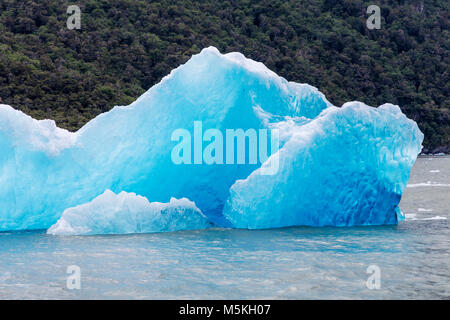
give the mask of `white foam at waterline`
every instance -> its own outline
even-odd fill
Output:
[[[434,210],[432,209],[418,208],[418,212],[431,212]]]
[[[442,183],[430,182],[431,181],[424,183],[409,184],[408,183],[407,188],[426,187],[450,187],[450,184],[444,184]]]
[[[420,219],[418,220],[447,220],[447,217],[437,216],[433,217]]]
[[[439,220],[447,220],[447,217],[437,216],[426,218],[417,218],[417,214],[405,214],[405,220],[408,221],[422,221]]]

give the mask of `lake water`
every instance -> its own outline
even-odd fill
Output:
[[[42,232],[0,233],[0,299],[240,299],[450,299],[449,255],[450,241],[449,223],[450,211],[450,157],[420,157],[413,170],[409,186],[403,196],[401,207],[407,218],[397,226],[342,228],[292,228],[253,231],[216,229],[211,230],[156,234],[107,236],[71,237],[49,236]],[[81,271],[81,290],[69,290],[66,285],[67,268],[72,265],[79,266]],[[366,283],[370,275],[367,271],[368,266],[376,266],[380,272],[380,289],[369,289]]]

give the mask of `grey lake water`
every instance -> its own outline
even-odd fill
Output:
[[[450,157],[420,157],[413,168],[410,181],[402,199],[401,208],[407,218],[396,226],[341,228],[308,228],[304,227],[254,231],[222,229],[156,234],[101,236],[51,236],[41,232],[0,233],[0,299],[450,299],[449,255],[450,241],[449,223],[450,213]],[[67,288],[68,266],[79,266],[81,289]],[[379,282],[367,281],[379,275]]]

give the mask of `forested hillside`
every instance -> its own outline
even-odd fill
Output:
[[[339,106],[346,101],[358,100],[374,106],[387,102],[399,104],[404,112],[418,123],[425,136],[425,152],[450,150],[449,12],[450,0],[399,1],[391,0],[241,0],[96,0],[78,1],[38,0],[0,0],[0,99],[34,117],[55,119],[59,126],[75,130],[100,113],[108,110],[115,105],[125,105],[130,103],[172,70],[205,47],[214,45],[222,52],[239,51],[248,57],[262,62],[288,80],[310,84],[319,88],[332,103]],[[369,30],[366,26],[367,8],[371,3],[381,7],[381,30]],[[82,12],[80,30],[69,30],[66,25],[68,5],[78,4]]]

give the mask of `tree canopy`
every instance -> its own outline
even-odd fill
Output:
[[[449,15],[450,2],[446,0],[379,0],[375,1],[355,0],[203,0],[86,0],[79,3],[81,14],[81,30],[69,30],[66,25],[69,15],[66,11],[71,2],[56,0],[1,0],[0,5],[0,100],[38,119],[51,118],[60,126],[74,131],[98,114],[118,105],[129,104],[168,73],[205,47],[214,45],[222,52],[239,51],[248,57],[261,62],[290,81],[308,83],[319,88],[332,103],[339,106],[347,101],[358,100],[374,106],[387,102],[398,104],[407,115],[418,123],[425,136],[424,144],[428,152],[450,147]],[[381,29],[370,30],[366,27],[367,7],[376,3],[381,9]]]

